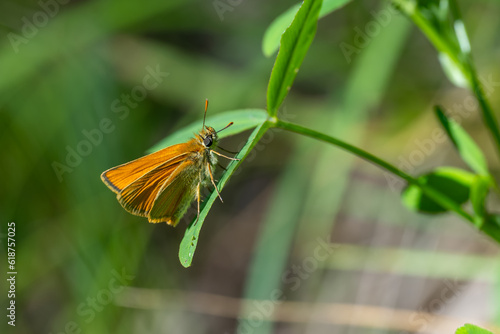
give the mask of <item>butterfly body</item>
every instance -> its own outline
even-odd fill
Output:
[[[212,183],[218,193],[213,176],[214,170],[217,163],[217,155],[236,160],[225,156],[213,150],[217,146],[218,138],[215,128],[204,126],[201,132],[187,142],[170,146],[161,150],[130,162],[110,169],[102,173],[101,179],[117,196],[118,201],[126,210],[135,215],[147,217],[150,223],[164,222],[175,227],[194,199],[198,200],[198,217],[200,202],[200,189]]]

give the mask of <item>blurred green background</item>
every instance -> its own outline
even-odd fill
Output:
[[[210,100],[209,114],[244,108],[265,108],[267,83],[275,57],[263,57],[261,45],[264,32],[274,18],[296,3],[288,1],[55,1],[6,1],[0,3],[0,132],[2,191],[0,196],[2,263],[7,264],[7,222],[16,223],[16,327],[8,326],[4,315],[0,329],[11,333],[449,333],[467,321],[496,330],[500,324],[500,273],[499,246],[453,215],[429,216],[413,214],[400,204],[399,193],[404,184],[367,163],[327,145],[274,129],[267,133],[223,191],[224,203],[216,202],[206,220],[192,268],[184,269],[178,261],[178,245],[194,210],[176,227],[148,224],[146,219],[125,212],[99,178],[101,171],[136,158],[173,131],[202,118],[205,97]],[[443,73],[432,46],[408,20],[380,1],[355,1],[319,21],[317,35],[280,113],[283,119],[308,126],[364,148],[414,175],[440,165],[465,167],[449,142],[432,141],[432,131],[439,127],[431,108],[438,102],[455,115],[488,155],[490,168],[497,174],[499,165],[477,110],[463,114],[463,104],[469,93],[450,84]],[[460,2],[480,77],[489,82],[489,97],[494,110],[500,110],[500,39],[499,2],[486,1]],[[224,148],[235,150],[243,146],[248,132],[222,140]],[[8,307],[7,290],[2,288],[2,307]],[[368,28],[376,28],[369,37],[359,37]],[[345,45],[357,50],[346,57]],[[490,207],[498,208],[498,200],[492,197]]]

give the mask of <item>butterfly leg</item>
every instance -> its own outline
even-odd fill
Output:
[[[240,152],[235,152],[222,148],[224,147],[219,146],[217,147],[227,153],[236,154]]]
[[[229,157],[222,154],[213,150],[210,150],[214,153],[218,155],[227,159],[232,160],[239,161],[240,159]]]
[[[211,181],[214,186],[216,191],[217,191],[218,196],[222,203],[223,203],[223,201],[220,194],[216,184],[215,183],[211,169],[211,167],[209,163],[207,163],[207,166],[209,173]]]
[[[197,222],[198,222],[200,214],[200,190],[201,182],[199,182],[197,186],[197,191],[196,195],[197,199],[197,218],[194,224],[195,226]]]

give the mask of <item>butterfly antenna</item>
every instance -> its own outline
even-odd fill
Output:
[[[205,123],[206,115],[208,107],[208,99],[206,99],[205,104],[205,110],[202,129],[203,131],[205,128]]]
[[[233,122],[230,122],[228,125],[221,129],[215,132],[217,133],[222,131],[223,130],[224,130],[234,124]]]

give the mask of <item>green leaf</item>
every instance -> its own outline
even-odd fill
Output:
[[[469,199],[470,189],[475,179],[475,175],[464,170],[450,167],[441,167],[430,173],[418,177],[418,181],[423,184],[436,190],[446,196],[458,205],[461,205]],[[410,210],[434,214],[440,213],[448,211],[424,194],[421,188],[416,185],[410,185],[402,191],[402,201]]]
[[[229,178],[242,161],[257,142],[268,127],[266,126],[267,112],[261,109],[244,109],[242,110],[228,111],[212,116],[206,117],[206,125],[219,129],[224,127],[230,122],[234,122],[234,125],[221,132],[219,138],[227,137],[244,131],[252,128],[257,127],[249,138],[246,144],[235,157],[242,160],[231,162],[218,183],[218,188],[220,192]],[[200,231],[206,217],[217,196],[217,192],[213,190],[202,206],[198,222],[194,225],[196,217],[186,231],[179,250],[179,258],[183,266],[190,267],[197,244]],[[147,152],[153,152],[166,147],[189,140],[193,135],[201,130],[202,121],[197,121],[177,131],[161,141]]]
[[[292,23],[281,37],[280,50],[277,56],[270,78],[267,93],[267,108],[270,116],[275,116],[280,106],[288,93],[311,43],[313,41],[317,26],[317,22],[322,0],[305,0],[296,15]]]
[[[277,51],[279,47],[280,43],[281,37],[288,27],[289,27],[301,5],[300,3],[294,5],[287,10],[276,18],[272,22],[265,32],[262,43],[262,51],[265,56],[269,57]]]
[[[466,131],[457,123],[453,120],[447,118],[440,106],[436,106],[435,109],[436,114],[439,120],[445,129],[449,137],[458,151],[463,160],[477,173],[483,175],[489,175],[488,167],[483,153]]]
[[[500,215],[496,214],[486,214],[486,217],[483,224],[479,227],[480,230],[491,237],[494,240],[498,243],[500,243]]]
[[[469,324],[465,324],[465,325],[457,329],[455,334],[494,334],[488,330],[481,328],[475,325]]]
[[[262,43],[262,48],[263,54],[268,58],[278,50],[281,36],[287,28],[292,22],[296,14],[300,7],[300,4],[295,4],[275,19],[266,30]],[[324,0],[319,14],[319,18],[322,18],[352,1],[353,0]]]
[[[235,123],[231,126],[218,134],[219,138],[227,137],[247,130],[255,127],[263,123],[267,117],[266,111],[261,109],[243,109],[241,110],[229,111],[220,113],[206,118],[206,125],[214,127],[216,130],[225,127],[230,121]],[[202,125],[202,120],[193,123],[177,131],[165,138],[148,150],[148,154],[172,145],[184,142],[192,138],[194,133],[198,133],[201,129]]]
[[[180,245],[179,252],[179,258],[181,263],[185,268],[190,266],[198,243],[199,235],[205,219],[214,201],[218,198],[217,193],[214,189],[205,201],[203,206],[201,209],[199,218],[196,223],[196,217],[187,229]],[[217,185],[220,193],[230,177],[242,162],[269,127],[268,122],[263,122],[252,132],[245,145],[235,157],[240,161],[231,161]]]
[[[492,184],[491,178],[479,175],[475,177],[475,178],[472,184],[471,189],[470,199],[472,204],[475,215],[474,216],[474,222],[476,226],[480,228],[484,223],[486,216],[486,207],[485,203],[488,193],[489,189]]]

